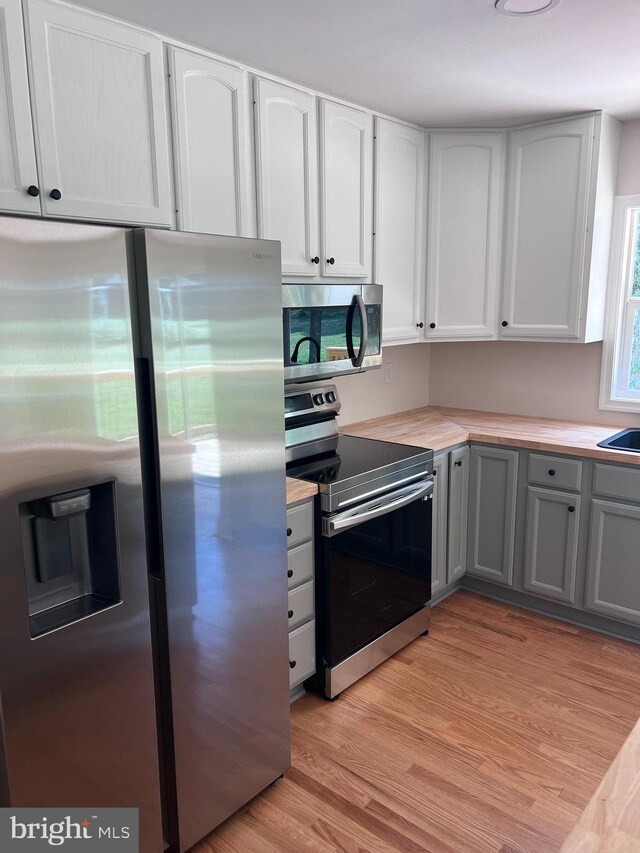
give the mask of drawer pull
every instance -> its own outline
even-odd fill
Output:
[[[460,467],[462,466],[462,461],[460,460],[458,460],[454,462],[455,466]]]
[[[549,469],[548,471],[548,475],[552,477],[556,475],[556,470],[554,469]]]
[[[568,509],[569,512],[571,513],[575,512],[575,506],[569,506]]]
[[[292,534],[292,528],[288,527],[287,530],[287,537],[290,537]]]
[[[294,660],[289,660],[289,665],[291,669],[295,668],[297,664],[298,663]]]
[[[287,572],[287,576],[289,579],[292,578],[294,573],[292,569],[289,569]]]
[[[290,619],[293,617],[294,613],[294,611],[290,609],[288,611],[288,618]]]

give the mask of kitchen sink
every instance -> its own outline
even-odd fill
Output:
[[[609,437],[598,443],[598,446],[613,449],[623,450],[631,452],[640,452],[640,429],[636,429],[630,428],[617,433]]]

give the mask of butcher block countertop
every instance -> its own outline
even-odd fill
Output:
[[[286,477],[286,484],[287,506],[299,501],[316,496],[318,490],[317,485],[289,477]]]
[[[640,721],[638,721],[574,828],[563,845],[561,853],[635,853],[640,850]]]
[[[341,427],[343,433],[431,448],[437,451],[471,441],[532,449],[635,465],[640,465],[640,454],[597,447],[598,442],[626,428],[612,426],[448,408],[426,407]]]

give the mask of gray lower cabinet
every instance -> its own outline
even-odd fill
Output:
[[[500,584],[511,585],[513,581],[518,463],[519,452],[502,448],[475,445],[471,447],[470,462],[471,466],[469,496],[469,540],[467,573]]]
[[[580,510],[580,497],[573,494],[529,486],[527,492],[524,574],[524,588],[531,592],[564,602],[575,604]]]
[[[452,584],[466,573],[467,559],[468,496],[469,489],[470,453],[468,445],[453,450],[449,456],[448,511],[448,543],[447,566],[447,583]]]
[[[449,453],[445,452],[434,457],[434,488],[432,504],[433,511],[432,532],[433,530],[432,547],[432,597],[436,596],[447,586],[447,545],[448,509]]]
[[[309,499],[287,508],[287,559],[289,639],[289,681],[292,699],[303,693],[300,683],[315,673],[314,563],[313,528],[313,500]]]
[[[591,503],[591,518],[587,576],[586,609],[634,624],[640,624],[640,506],[625,504],[593,499]],[[640,501],[640,493],[636,493],[635,499]],[[629,475],[640,473],[630,470]],[[599,466],[603,471],[605,466]]]

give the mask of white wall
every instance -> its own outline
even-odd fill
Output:
[[[342,405],[339,422],[342,425],[428,405],[428,387],[430,347],[424,343],[391,347],[384,347],[383,352],[383,363],[392,363],[393,381],[386,385],[384,367],[361,374],[345,376],[336,381]]]
[[[450,406],[527,415],[589,421],[597,423],[640,425],[640,416],[600,410],[598,404],[602,345],[598,343],[586,345],[574,344],[542,344],[500,341],[472,343],[436,344],[431,345],[429,392],[429,405]],[[617,190],[618,195],[640,193],[640,120],[623,123]]]

